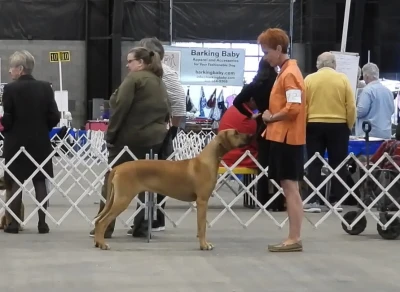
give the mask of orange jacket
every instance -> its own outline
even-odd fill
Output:
[[[306,142],[306,108],[305,87],[302,74],[295,60],[288,60],[283,66],[276,80],[270,96],[269,110],[272,114],[276,114],[280,112],[285,112],[289,118],[277,122],[269,123],[264,136],[267,140],[284,143],[291,145],[304,145]],[[300,89],[300,95],[298,92]]]

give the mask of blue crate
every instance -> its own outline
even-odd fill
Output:
[[[373,155],[384,141],[372,141],[368,142],[368,153],[367,151],[366,142],[364,141],[350,141],[349,144],[349,153],[353,152],[355,156],[364,155]]]
[[[354,153],[355,156],[364,155],[373,155],[384,141],[385,140],[376,141],[372,141],[368,142],[368,154],[367,151],[366,142],[357,140],[358,141],[352,140],[349,141],[348,153]],[[325,152],[324,157],[324,158],[328,158],[327,152]]]

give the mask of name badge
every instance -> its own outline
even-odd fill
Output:
[[[301,90],[295,89],[291,89],[286,91],[286,98],[288,103],[300,103],[301,105],[301,97],[302,93]]]

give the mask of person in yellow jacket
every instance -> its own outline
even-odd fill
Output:
[[[346,75],[336,71],[336,60],[334,55],[329,52],[325,52],[318,57],[317,62],[317,67],[318,71],[305,77],[307,114],[306,140],[308,160],[318,152],[322,157],[327,150],[329,165],[334,169],[347,157],[350,132],[354,125],[356,120],[356,108],[354,92]],[[319,159],[315,159],[308,167],[308,178],[312,184],[316,187],[321,183],[321,173],[322,163]],[[335,177],[332,181],[331,195],[330,198],[331,204],[337,202],[346,192],[344,187]],[[314,195],[313,199],[309,203],[304,206],[304,211],[309,212],[318,213],[322,211],[319,203],[318,196]],[[346,171],[344,166],[338,173],[343,180],[345,180]],[[337,211],[343,211],[339,206]],[[309,188],[309,195],[313,190]]]

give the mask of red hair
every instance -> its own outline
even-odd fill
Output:
[[[262,45],[265,45],[270,48],[276,50],[276,49],[278,45],[282,47],[282,53],[286,54],[288,53],[289,39],[289,38],[286,32],[281,29],[277,28],[271,28],[262,32],[258,37],[257,42]]]

